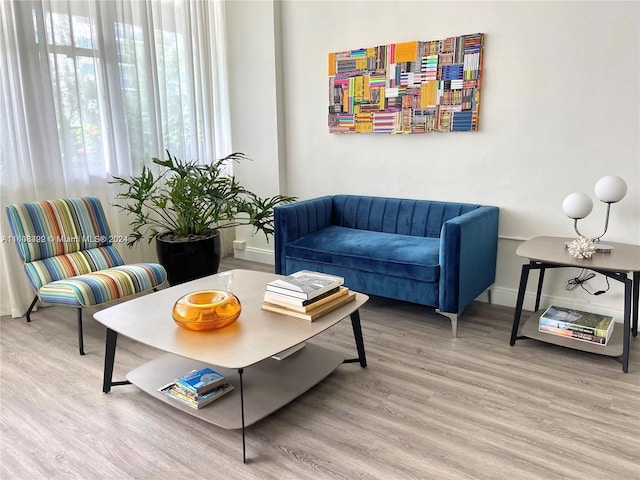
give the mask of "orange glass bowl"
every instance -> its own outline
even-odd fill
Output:
[[[237,297],[231,292],[218,290],[205,290],[193,292],[183,296],[174,304],[173,311],[173,318],[176,324],[187,329],[197,331],[211,330],[221,328],[231,324],[237,320],[241,312],[241,304]]]

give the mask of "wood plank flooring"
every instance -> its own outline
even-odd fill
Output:
[[[60,307],[43,308],[32,315],[32,322],[1,317],[0,411],[1,415],[0,474],[1,479],[262,479],[616,479],[640,479],[640,339],[632,339],[630,373],[624,374],[616,360],[527,340],[508,346],[513,309],[476,302],[470,306],[459,321],[459,338],[451,338],[449,321],[428,308],[374,297],[360,312],[369,368],[347,363],[310,391],[246,431],[248,464],[241,464],[241,432],[222,430],[163,404],[132,386],[114,387],[110,394],[101,393],[105,329],[91,318],[93,311],[85,312],[85,357],[78,356],[74,310]],[[158,356],[160,352],[122,337],[118,341],[114,378],[122,380],[128,371]],[[355,356],[351,326],[348,319],[315,339],[316,343]],[[245,268],[271,271],[271,266],[225,258],[220,269]]]

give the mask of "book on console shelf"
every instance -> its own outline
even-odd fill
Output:
[[[338,297],[331,301],[323,304],[307,312],[301,312],[280,304],[275,304],[264,301],[262,304],[262,309],[273,312],[296,317],[313,322],[324,315],[354,300],[356,296],[356,293],[348,290],[347,293]]]
[[[572,330],[554,327],[546,325],[539,325],[538,331],[554,335],[582,341],[598,345],[605,346],[607,343],[608,339],[590,334]]]
[[[234,389],[233,385],[228,383],[224,383],[203,394],[198,395],[185,389],[181,385],[176,382],[172,382],[158,389],[158,391],[169,397],[178,401],[192,408],[199,409],[211,403]]]
[[[289,309],[303,313],[307,313],[325,304],[333,301],[338,298],[348,294],[350,290],[346,287],[340,286],[310,300],[306,300],[277,293],[268,291],[265,292],[263,300],[268,303],[281,306]]]
[[[572,334],[563,333],[564,336],[581,339],[588,339],[592,337],[596,339],[602,339],[605,341],[595,340],[586,340],[593,343],[597,343],[605,345],[611,336],[614,326],[614,317],[562,307],[552,305],[539,317],[539,331],[545,331],[548,333],[553,333],[550,329],[556,329],[563,330]]]
[[[344,278],[323,273],[306,270],[301,270],[285,277],[269,282],[266,287],[267,291],[286,295],[304,300],[309,300],[315,298],[344,284]]]

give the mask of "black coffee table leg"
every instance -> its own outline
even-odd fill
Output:
[[[239,374],[240,392],[241,413],[242,433],[242,439],[243,459],[243,463],[246,463],[246,454],[245,431],[245,427],[244,404],[243,380],[243,369],[241,368],[237,370]]]
[[[359,362],[362,368],[366,368],[367,366],[365,350],[360,321],[359,310],[357,310],[350,315],[351,319],[354,336],[358,354],[358,358],[349,359],[345,359],[343,363],[352,363]]]
[[[131,384],[128,380],[114,382],[112,381],[118,333],[110,329],[107,329],[106,336],[105,355],[103,379],[103,393],[109,393],[112,386],[125,385]]]

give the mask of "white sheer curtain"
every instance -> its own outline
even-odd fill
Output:
[[[2,204],[0,233],[5,240],[10,234],[4,209],[8,203],[88,195],[98,196],[105,207],[113,233],[127,235],[129,222],[111,206],[115,186],[109,184],[112,175],[125,176],[139,172],[143,164],[151,166],[151,157],[164,157],[167,149],[180,158],[206,162],[230,154],[229,118],[227,90],[223,1],[186,0],[158,1],[87,0],[77,1],[46,0],[34,1],[4,1],[0,3],[0,192]],[[4,241],[0,246],[0,314],[24,315],[34,293],[27,283],[13,245]],[[149,248],[129,250],[124,243],[118,248],[128,261],[155,260]]]

